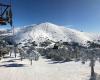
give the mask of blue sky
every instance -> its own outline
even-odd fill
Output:
[[[100,32],[100,0],[12,0],[13,6],[14,25],[17,27],[17,26],[21,26],[33,24],[38,24],[44,22],[49,22],[60,25],[67,26],[72,25],[69,27],[74,28],[82,31],[91,32]]]

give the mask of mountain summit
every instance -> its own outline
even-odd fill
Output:
[[[19,32],[16,32],[15,39],[16,42],[27,42],[29,40],[38,42],[42,42],[49,39],[49,40],[56,41],[66,41],[70,42],[72,41],[80,43],[84,43],[83,44],[87,42],[88,41],[92,41],[98,39],[99,39],[100,36],[99,35],[87,33],[83,32],[73,29],[62,26],[57,25],[47,22],[45,23],[43,23],[36,25],[27,26],[17,31]]]

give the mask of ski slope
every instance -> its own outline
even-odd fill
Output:
[[[83,65],[83,64],[80,63],[82,62],[72,62],[74,61],[63,63],[55,63],[47,59],[45,59],[41,57],[39,60],[40,61],[33,61],[33,65],[31,67],[30,62],[30,61],[26,59],[22,61],[20,61],[20,59],[17,54],[17,58],[12,57],[11,59],[8,54],[6,57],[7,58],[2,59],[0,62],[0,80],[89,80],[90,72],[90,67],[87,65],[89,64],[87,61],[87,63]],[[100,64],[98,63],[96,63],[95,72],[99,74],[100,74]],[[100,78],[98,79],[96,80],[100,80]]]

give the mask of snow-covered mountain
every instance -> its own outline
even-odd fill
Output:
[[[96,40],[100,39],[100,35],[83,32],[73,29],[67,28],[63,26],[59,26],[51,23],[45,22],[47,23],[38,24],[40,25],[35,25],[27,26],[21,29],[19,29],[16,31],[15,40],[17,42],[27,42],[29,40],[38,42],[42,42],[49,39],[49,40],[56,41],[68,41],[68,42],[72,41],[76,42],[83,43],[83,44],[87,42],[85,41],[92,41],[98,39]]]

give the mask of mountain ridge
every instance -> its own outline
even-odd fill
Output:
[[[25,43],[29,40],[34,41],[38,42],[36,43],[42,42],[49,39],[50,40],[58,42],[56,41],[62,41],[66,42],[64,41],[71,42],[76,42],[84,44],[86,44],[87,41],[92,41],[100,39],[100,35],[96,35],[92,34],[92,35],[89,33],[83,32],[73,29],[62,26],[57,25],[47,22],[45,23],[43,23],[36,25],[27,26],[21,29],[17,32],[16,31],[15,37],[15,41],[18,42],[23,42]]]

